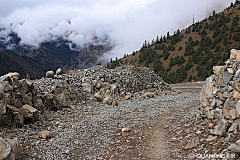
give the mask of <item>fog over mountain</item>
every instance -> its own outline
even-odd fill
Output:
[[[106,53],[100,58],[108,60],[112,57],[121,57],[125,54],[133,53],[132,51],[140,49],[144,40],[152,41],[158,35],[165,35],[169,30],[171,34],[178,29],[183,29],[192,23],[194,14],[195,21],[203,19],[209,15],[214,9],[217,12],[221,11],[235,0],[146,0],[90,0],[86,1],[80,0],[20,0],[0,0],[0,29],[0,36],[2,41],[8,42],[11,39],[7,36],[10,32],[16,32],[21,39],[20,44],[37,47],[43,42],[54,40],[60,37],[73,43],[80,47],[84,47],[90,44],[99,44],[110,43],[114,48],[108,53]]]

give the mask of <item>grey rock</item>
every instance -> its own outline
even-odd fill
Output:
[[[232,78],[234,76],[231,74],[226,70],[225,69],[223,76],[223,80],[224,84],[228,84]]]
[[[197,147],[199,143],[199,139],[200,138],[196,137],[192,139],[191,139],[184,148],[185,149],[191,149],[196,147],[196,145]]]
[[[0,159],[3,159],[8,157],[11,151],[11,147],[1,136],[0,139]]]
[[[6,106],[3,100],[0,100],[0,114],[5,114],[6,112]]]
[[[56,75],[62,75],[64,73],[62,69],[63,68],[58,68],[56,71]]]
[[[21,153],[21,146],[19,142],[18,138],[13,138],[15,139],[6,139],[6,142],[11,146],[11,150],[10,154],[6,159],[6,160],[10,159],[8,160],[13,159],[18,159],[20,157]]]
[[[11,72],[7,74],[0,77],[0,81],[11,81],[11,78],[15,78],[18,79],[20,75],[18,72]]]
[[[229,127],[229,122],[227,120],[223,119],[221,119],[214,128],[213,133],[214,135],[218,135],[221,136],[226,133],[227,129],[228,125]]]
[[[21,115],[22,113],[23,117],[27,118],[31,118],[33,121],[38,119],[39,113],[37,109],[33,107],[26,104],[27,105],[21,106],[23,107],[19,110],[21,110]]]
[[[210,137],[205,140],[205,141],[210,142],[211,141],[215,141],[217,138],[217,136],[213,136],[215,137]]]
[[[240,115],[240,100],[238,100],[238,102],[236,104],[236,109],[238,114]]]
[[[54,73],[51,69],[51,71],[47,71],[46,74],[46,78],[54,78]]]
[[[236,153],[240,153],[240,146],[233,143],[233,144],[230,145],[227,149],[231,151]]]
[[[228,132],[232,132],[237,129],[238,125],[238,123],[233,123],[229,129],[228,128]]]

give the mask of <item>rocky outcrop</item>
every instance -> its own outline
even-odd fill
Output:
[[[205,85],[203,87],[201,95],[201,102],[202,102],[200,110],[200,114],[202,118],[206,119],[209,124],[209,130],[211,134],[221,136],[228,136],[230,139],[232,136],[237,134],[240,127],[240,81],[240,50],[231,49],[230,59],[226,61],[224,66],[217,66],[213,67],[214,74],[207,78]],[[229,150],[238,152],[238,148],[240,147],[233,143],[229,148]]]

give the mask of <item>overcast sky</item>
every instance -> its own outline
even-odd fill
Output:
[[[80,46],[87,44],[92,43],[94,37],[98,37],[99,42],[107,36],[115,46],[111,52],[105,54],[104,58],[109,59],[118,56],[119,58],[126,54],[132,53],[132,51],[140,49],[145,40],[151,41],[158,35],[165,35],[169,30],[171,34],[178,29],[183,29],[192,23],[193,13],[195,17],[195,21],[204,19],[215,10],[219,12],[226,8],[230,3],[236,0],[0,0],[0,24],[8,28],[7,31],[0,33],[0,36],[5,36],[11,30],[17,33],[22,39],[21,44],[25,44],[34,46],[38,46],[42,42],[50,40],[51,38],[60,36],[75,43]]]

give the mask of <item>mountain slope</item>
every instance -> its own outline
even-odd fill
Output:
[[[231,48],[240,49],[240,28],[239,24],[240,10],[240,3],[237,1],[222,12],[217,14],[213,10],[213,14],[200,22],[195,23],[182,31],[178,30],[172,35],[170,36],[169,32],[164,36],[152,41],[152,43],[145,41],[141,49],[128,56],[127,54],[121,59],[113,61],[109,64],[106,65],[111,68],[124,64],[149,67],[160,75],[167,83],[176,83],[184,81],[204,80],[211,74],[213,66],[223,63],[227,58]]]
[[[109,51],[112,47],[108,41],[107,36],[105,40],[102,40],[102,44],[95,44],[97,45],[90,44],[85,46],[81,48],[72,43],[61,38],[58,38],[57,40],[46,42],[40,44],[39,48],[35,48],[30,46],[25,46],[20,44],[21,40],[16,33],[12,33],[8,35],[8,41],[4,40],[0,41],[0,48],[3,48],[5,50],[9,50],[14,53],[18,55],[25,56],[36,60],[42,63],[50,68],[54,70],[60,67],[73,68],[86,68],[91,67],[96,64],[98,57],[104,53]],[[95,38],[95,42],[98,40]]]
[[[49,69],[47,67],[33,59],[25,57],[21,57],[12,53],[0,50],[0,75],[7,74],[5,73],[12,72],[19,72],[21,76],[21,77],[25,78],[28,73],[29,78],[33,79],[40,78],[44,76],[45,76],[45,72]]]

